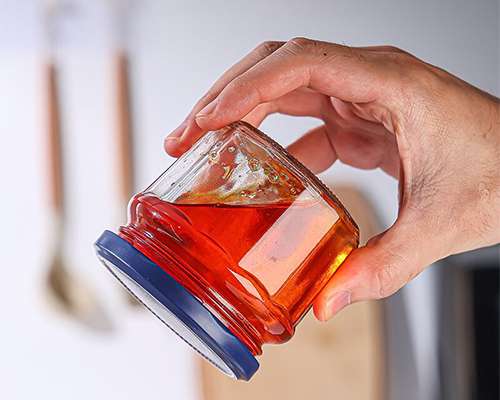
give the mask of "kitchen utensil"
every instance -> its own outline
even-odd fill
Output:
[[[52,254],[46,279],[47,291],[56,306],[88,327],[99,330],[108,330],[111,326],[93,291],[81,278],[77,276],[67,267],[64,254],[66,235],[66,220],[64,198],[64,174],[61,125],[58,84],[58,73],[53,52],[54,30],[54,19],[60,10],[60,4],[55,1],[46,1],[45,6],[45,23],[47,30],[47,50],[43,68],[43,73],[46,116],[47,123],[46,127],[50,184],[50,204],[51,212],[50,216],[52,231]]]
[[[115,138],[118,151],[117,154],[117,168],[119,192],[119,196],[118,209],[124,214],[118,222],[122,223],[126,221],[126,214],[123,213],[134,191],[134,166],[133,143],[133,125],[131,109],[131,98],[129,64],[129,55],[126,45],[129,21],[130,1],[124,0],[109,0],[113,21],[114,34],[113,65],[114,97],[115,102],[116,124],[116,134]],[[127,292],[124,292],[130,305],[139,305],[136,299]]]

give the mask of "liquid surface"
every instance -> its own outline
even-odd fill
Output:
[[[311,305],[313,299],[353,248],[357,246],[357,233],[325,199],[312,197],[305,192],[293,202],[240,205],[168,203],[152,195],[136,195],[130,206],[130,224],[120,229],[122,236],[168,272],[217,314],[237,336],[244,341],[255,354],[260,354],[262,343],[278,343],[288,340],[293,333],[294,328]]]

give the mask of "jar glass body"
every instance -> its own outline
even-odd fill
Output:
[[[263,343],[284,343],[292,336],[296,325],[310,308],[313,300],[347,256],[358,244],[358,228],[343,206],[323,184],[280,146],[255,128],[243,122],[236,122],[219,131],[209,132],[150,186],[130,200],[128,225],[120,227],[120,236],[158,265],[188,290],[255,354],[260,354]]]

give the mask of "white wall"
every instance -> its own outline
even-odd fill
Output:
[[[65,36],[60,43],[64,88],[69,214],[68,250],[70,266],[99,289],[113,317],[116,329],[113,334],[101,335],[83,330],[76,324],[53,312],[43,300],[42,282],[49,255],[47,231],[41,97],[40,62],[40,27],[36,1],[0,0],[0,137],[2,145],[0,168],[2,224],[0,238],[0,317],[0,398],[11,399],[49,398],[98,399],[160,399],[193,400],[198,396],[197,371],[190,351],[148,314],[134,311],[124,306],[119,291],[94,257],[92,243],[104,228],[115,226],[116,202],[113,184],[113,144],[109,64],[110,32],[106,15],[99,1],[80,1],[64,28]],[[222,71],[261,41],[304,36],[353,45],[394,44],[443,67],[482,88],[498,94],[498,3],[494,0],[390,1],[241,1],[173,2],[148,0],[139,2],[130,37],[134,66],[137,136],[138,188],[144,187],[173,161],[162,152],[162,137],[182,120],[192,104]],[[434,350],[432,339],[432,311],[416,304],[433,300],[425,273],[409,292],[408,308],[414,325],[427,334],[414,338],[423,400],[429,398],[426,388],[432,387],[433,372],[431,363]],[[396,213],[396,183],[379,172],[360,172],[338,164],[327,173],[329,179],[357,184],[370,195],[386,225],[390,224]],[[311,120],[271,117],[262,128],[286,145],[316,122]]]

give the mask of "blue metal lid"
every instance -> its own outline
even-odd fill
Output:
[[[245,345],[233,334],[194,296],[171,276],[125,240],[112,232],[106,230],[95,243],[97,253],[102,262],[119,281],[142,303],[181,338],[209,361],[229,376],[238,379],[249,380],[259,367],[257,360]]]

